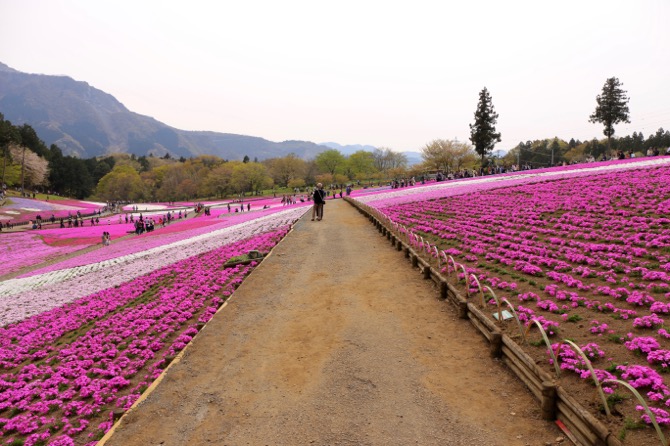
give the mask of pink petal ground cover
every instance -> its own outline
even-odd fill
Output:
[[[247,207],[250,206],[252,212],[262,210],[264,207],[269,208],[286,208],[296,206],[310,205],[311,203],[306,200],[307,194],[296,194],[295,196],[297,203],[289,205],[285,203],[282,203],[282,197],[256,197],[252,199],[246,197],[242,202],[234,201],[218,201],[204,202],[203,205],[211,207],[213,215],[235,214],[235,208],[239,211],[241,206],[244,206],[244,212],[247,213]],[[228,210],[228,205],[230,205],[230,213]],[[304,201],[300,201],[301,197]]]
[[[554,339],[572,339],[585,349],[600,378],[619,378],[627,381],[647,398],[661,423],[670,424],[670,390],[667,373],[670,369],[670,335],[663,326],[670,312],[670,170],[666,157],[654,163],[618,163],[616,169],[602,169],[587,175],[580,171],[570,178],[570,170],[564,170],[558,175],[533,177],[533,182],[490,190],[464,185],[444,192],[452,197],[420,201],[393,205],[394,197],[384,197],[373,203],[388,217],[452,256],[484,284],[493,288],[499,298],[507,298],[526,325],[537,319]],[[562,368],[578,378],[572,385],[580,386],[578,381],[591,379],[585,364],[564,346],[558,358]],[[549,365],[549,356],[542,347],[528,350],[537,360]],[[515,322],[507,322],[502,328],[521,342]],[[623,402],[623,411],[634,411],[635,403]],[[471,281],[471,295],[478,300],[480,292]],[[455,195],[456,191],[468,192],[479,189],[476,194]],[[561,382],[571,384],[570,376],[564,376]],[[422,197],[435,197],[432,192]],[[465,278],[460,274],[462,286]]]
[[[131,223],[102,224],[92,226],[86,225],[77,228],[49,229],[27,232],[30,234],[38,233],[44,243],[50,246],[68,246],[73,245],[83,247],[101,243],[101,233],[109,232],[112,240],[126,236],[134,231],[134,225]]]
[[[288,231],[288,226],[256,235],[158,269],[113,288],[108,288],[0,329],[0,436],[4,444],[21,444],[28,446],[43,444],[74,445],[89,442],[92,446],[111,427],[113,410],[127,410],[158,376],[174,355],[186,346],[199,330],[198,324],[206,323],[255,265],[223,269],[226,260],[253,249],[268,252]]]
[[[378,208],[421,200],[427,200],[487,190],[495,188],[563,178],[571,178],[579,176],[589,176],[609,171],[626,170],[658,165],[665,165],[670,164],[670,157],[659,157],[645,158],[638,160],[622,160],[583,164],[573,166],[557,167],[471,178],[431,183],[426,185],[417,185],[413,187],[370,192],[362,191],[355,191],[351,196],[360,202]]]
[[[16,233],[0,234],[0,247],[7,248],[0,252],[0,275],[12,273],[27,266],[37,264],[94,245],[101,245],[101,236],[103,231],[109,232],[113,241],[134,231],[133,223],[125,223],[125,216],[121,216],[102,217],[99,225],[91,227],[88,223],[83,227],[58,229],[47,229]],[[55,270],[74,267],[109,259],[141,250],[208,232],[254,219],[277,212],[307,205],[302,203],[290,206],[281,206],[280,199],[264,199],[253,203],[251,212],[228,213],[227,207],[212,209],[211,216],[200,215],[196,217],[183,220],[177,218],[164,227],[157,226],[154,232],[145,233],[138,237],[133,235],[136,241],[129,241],[122,245],[113,244],[104,251],[86,256],[81,256],[24,274],[22,277],[33,276]],[[150,214],[144,213],[144,216],[150,215],[156,220],[168,211]],[[166,234],[182,234],[166,238]],[[267,209],[261,209],[266,205],[271,207]],[[140,213],[133,214],[136,219]],[[154,239],[151,243],[146,239]]]
[[[50,246],[46,244],[39,233],[35,232],[17,232],[15,233],[8,233],[0,236],[0,275],[8,274],[19,270],[24,267],[37,263],[45,261],[50,258],[62,255],[82,249],[81,245],[75,244],[60,246]]]
[[[90,215],[102,208],[106,205],[101,203],[73,200],[58,200],[48,201],[15,197],[10,197],[11,203],[4,206],[0,207],[0,220],[5,222],[9,221],[14,222],[34,220],[38,214],[44,219],[50,218],[52,214],[57,218],[67,218],[68,215],[76,215],[78,210],[82,215]]]
[[[234,215],[240,213],[245,214],[249,212],[256,212],[265,210],[269,208],[289,207],[281,203],[281,198],[275,198],[261,197],[263,198],[246,199],[242,202],[232,201],[208,201],[197,203],[210,208],[211,212],[211,216]],[[172,206],[167,206],[159,204],[141,204],[129,205],[123,208],[128,215],[133,214],[136,218],[140,215],[157,218],[161,216],[165,216],[167,212],[172,212],[175,217],[185,209],[191,215],[194,211],[194,203],[176,203]],[[138,206],[139,211],[131,212],[132,206]],[[309,203],[299,203],[291,206],[304,205]],[[201,210],[200,217],[205,214]],[[230,205],[230,211],[228,211],[228,205]],[[242,211],[241,206],[245,207]]]
[[[163,203],[133,203],[122,207],[122,210],[126,212],[133,212],[135,207],[139,210],[134,212],[155,211],[163,210],[167,211],[173,209],[180,209],[184,207],[193,207],[192,204],[182,206],[176,205],[171,205]]]
[[[197,204],[201,204],[205,206],[216,207],[226,206],[228,204],[239,207],[241,203],[236,200],[227,199],[225,200],[213,200],[182,202],[175,202],[171,204],[165,203],[134,203],[121,207],[125,212],[131,212],[135,206],[138,208],[139,212],[157,210],[165,210],[189,208],[190,209],[194,208]],[[265,205],[274,204],[281,204],[281,198],[255,197],[245,197],[242,202],[245,204],[245,212],[247,203],[251,203],[252,209],[257,209],[261,208]]]
[[[303,206],[272,213],[253,219],[252,215],[239,216],[250,220],[213,230],[198,228],[192,231],[168,234],[163,238],[130,239],[140,244],[120,244],[115,257],[109,258],[105,248],[84,255],[92,262],[85,265],[48,272],[28,277],[7,280],[0,283],[0,326],[19,321],[50,309],[59,307],[81,297],[118,285],[176,262],[258,234],[291,224],[306,211]]]
[[[93,245],[98,245],[102,243],[101,235],[104,231],[109,232],[112,240],[125,236],[134,230],[133,223],[118,223],[118,218],[110,219],[113,223],[94,226],[87,225],[75,228],[31,230],[24,232],[13,232],[0,235],[0,275],[12,273],[28,266],[38,264],[51,259],[80,250]]]
[[[183,220],[176,220],[163,227],[158,227],[152,232],[145,233],[139,236],[132,235],[121,243],[110,245],[103,250],[99,250],[45,267],[25,274],[19,277],[29,277],[53,271],[97,263],[177,242],[197,236],[209,234],[217,230],[237,225],[279,213],[278,219],[290,214],[289,219],[295,218],[305,212],[304,208],[295,207],[296,211],[281,208],[269,209],[261,211],[229,214],[213,213],[211,217],[200,215],[196,217]],[[132,224],[101,225],[98,234],[105,230],[111,232],[112,240],[128,234],[128,231],[133,229]],[[56,233],[66,237],[70,234],[74,234],[75,227]]]

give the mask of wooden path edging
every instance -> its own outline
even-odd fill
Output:
[[[487,316],[479,307],[462,297],[458,290],[448,282],[441,272],[412,247],[408,238],[389,228],[394,226],[389,219],[373,208],[349,198],[344,199],[352,205],[372,222],[382,235],[386,237],[397,251],[403,251],[406,258],[421,271],[424,278],[433,280],[440,288],[440,298],[456,306],[460,318],[469,319],[472,324],[489,342],[491,356],[500,359],[527,387],[540,403],[541,417],[546,420],[558,420],[565,425],[578,444],[601,446],[623,446],[622,442],[599,420],[590,413],[580,404],[548,373],[536,365],[534,360],[509,336],[501,332],[495,321]]]

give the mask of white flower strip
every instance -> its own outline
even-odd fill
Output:
[[[432,185],[406,189],[394,189],[387,192],[356,197],[354,198],[361,203],[373,203],[379,201],[390,200],[386,203],[382,203],[381,207],[414,201],[420,196],[423,199],[437,198],[443,195],[462,194],[471,192],[471,186],[477,186],[478,191],[484,184],[487,188],[496,187],[499,182],[501,187],[508,181],[529,182],[540,181],[571,176],[579,176],[595,174],[618,170],[633,169],[670,164],[670,156],[647,158],[634,162],[608,164],[591,167],[578,168],[566,170],[562,169],[546,172],[532,173],[527,172],[510,175],[498,175],[479,177],[468,179],[447,181]],[[454,189],[463,189],[458,192]]]
[[[87,201],[81,200],[81,203],[89,204],[94,205],[101,207],[107,206],[106,205],[106,203],[100,202],[91,201]]]
[[[63,305],[81,297],[118,285],[176,262],[214,249],[227,244],[292,223],[308,210],[304,206],[279,212],[246,222],[143,251],[93,264],[55,271],[35,276],[8,280],[0,284],[0,327]]]
[[[138,218],[140,214],[144,217],[149,216],[161,216],[165,215],[169,212],[176,215],[181,211],[182,213],[185,212],[191,214],[196,210],[192,207],[174,209],[176,208],[169,208],[147,207],[147,209],[142,209],[138,211],[133,211],[127,210],[128,215],[133,214],[134,218]],[[114,221],[114,215],[110,217]],[[118,219],[118,216],[115,218]]]
[[[128,205],[123,207],[123,211],[143,212],[147,211],[170,210],[173,208],[166,205],[158,204],[149,204],[135,203],[137,204]],[[137,205],[137,210],[132,209]]]

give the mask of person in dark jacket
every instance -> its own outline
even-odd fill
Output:
[[[312,221],[314,221],[316,215],[316,220],[318,221],[322,220],[323,216],[323,210],[325,202],[325,198],[326,196],[323,187],[322,183],[318,183],[314,191],[313,196],[313,204]]]

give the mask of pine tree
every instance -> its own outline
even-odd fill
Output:
[[[602,94],[596,97],[597,106],[594,112],[589,118],[589,122],[594,123],[600,123],[604,124],[605,128],[603,132],[608,141],[608,150],[611,150],[611,137],[615,134],[614,125],[621,122],[630,123],[627,92],[621,88],[624,85],[615,77],[607,79],[602,90]]]
[[[475,120],[474,124],[470,124],[470,140],[474,146],[476,153],[480,155],[483,163],[486,155],[492,152],[496,143],[501,141],[501,134],[496,132],[495,125],[497,121],[498,115],[495,111],[493,106],[491,97],[486,87],[479,93],[479,101],[475,115]]]

